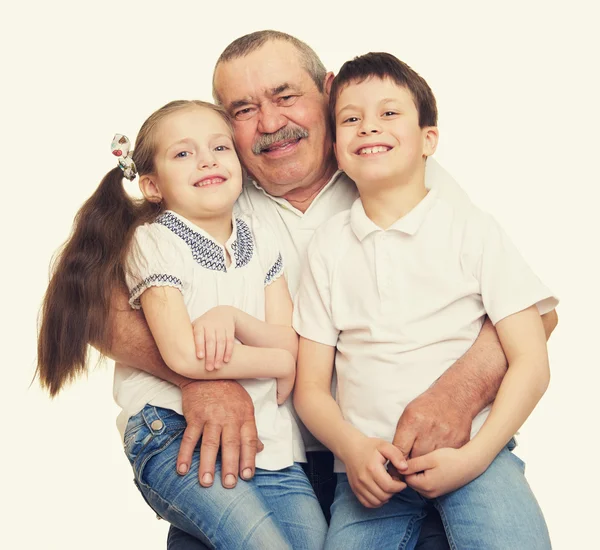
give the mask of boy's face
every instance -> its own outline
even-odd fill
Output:
[[[390,78],[382,79],[372,77],[360,83],[351,83],[342,89],[336,104],[336,139],[335,150],[339,165],[358,185],[369,183],[392,183],[407,182],[423,175],[425,158],[433,153],[437,144],[437,127],[419,127],[419,115],[411,93],[407,88],[398,85]]]

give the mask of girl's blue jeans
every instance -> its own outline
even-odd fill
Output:
[[[430,501],[409,488],[393,496],[391,500],[380,508],[372,509],[363,507],[352,492],[346,474],[338,474],[338,478],[330,525],[325,548],[329,550],[359,550],[370,548],[380,550],[411,550],[415,548],[428,505],[431,501],[440,514],[451,549],[470,549],[503,550],[513,549],[546,550],[551,548],[548,531],[541,511],[534,496],[525,479],[523,462],[506,447],[499,454],[483,475],[457,490]]]
[[[279,471],[257,470],[252,481],[239,480],[235,488],[225,489],[218,481],[220,477],[220,461],[218,461],[215,473],[216,482],[209,488],[201,487],[194,473],[183,476],[177,475],[175,466],[180,443],[186,424],[182,416],[168,409],[148,405],[129,420],[125,434],[125,452],[133,467],[135,482],[146,501],[158,515],[202,542],[211,549],[275,549],[322,550],[325,540],[327,525],[319,504],[302,468],[297,464]],[[190,472],[197,472],[199,465],[199,453],[194,453]]]

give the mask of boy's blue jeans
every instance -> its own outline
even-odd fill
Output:
[[[304,472],[298,464],[276,472],[257,469],[254,477],[249,483],[240,479],[235,488],[225,489],[217,480],[211,488],[201,488],[196,475],[178,476],[175,466],[180,442],[186,424],[184,418],[171,410],[147,405],[142,411],[129,420],[125,434],[125,452],[132,465],[136,483],[146,501],[158,515],[189,534],[209,548],[224,549],[240,548],[262,550],[269,548],[285,549],[322,550],[326,534],[327,526],[319,504]],[[199,465],[199,454],[195,452],[190,472],[197,472]],[[220,462],[218,462],[214,478],[220,480]]]
[[[370,509],[362,506],[351,490],[346,474],[338,474],[338,478],[330,525],[325,548],[332,550],[360,550],[370,548],[381,550],[411,550],[415,548],[428,503],[432,502],[440,514],[451,549],[470,549],[503,550],[511,549],[546,550],[551,548],[548,531],[539,506],[525,479],[523,462],[506,447],[499,454],[484,474],[457,490],[429,501],[410,488],[394,495],[390,501],[380,508]]]

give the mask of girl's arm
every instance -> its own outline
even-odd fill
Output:
[[[291,325],[293,306],[285,278],[280,277],[265,288],[265,323],[239,309],[235,309],[235,336],[244,344],[268,348],[281,348],[287,350],[296,360],[298,349],[298,337]]]
[[[405,488],[406,484],[392,479],[385,469],[385,463],[389,460],[398,468],[405,466],[403,454],[390,443],[374,438],[368,438],[344,419],[340,409],[331,394],[331,384],[336,348],[301,337],[299,345],[298,362],[298,370],[294,398],[295,409],[308,429],[339,458],[345,463],[351,487],[362,504],[368,507],[380,506],[390,498],[392,494]]]
[[[192,326],[180,290],[170,287],[151,287],[141,295],[140,300],[147,322],[161,354],[167,366],[177,373],[192,379],[211,380],[217,379],[288,378],[295,369],[295,361],[291,353],[283,349],[239,345],[234,346],[231,358],[226,368],[216,371],[210,371],[205,368],[205,359],[197,359]]]
[[[421,457],[410,460],[408,469],[401,473],[405,474],[407,483],[426,497],[433,498],[462,486],[483,473],[528,417],[548,387],[550,375],[544,327],[536,305],[523,310],[497,322],[496,329],[508,361],[508,370],[503,380],[489,415],[478,434],[461,449],[439,449]]]

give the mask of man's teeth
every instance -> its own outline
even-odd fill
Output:
[[[384,146],[377,146],[375,147],[369,147],[363,148],[358,151],[358,154],[363,155],[378,153],[382,152],[386,152],[391,148]]]
[[[212,184],[215,184],[223,182],[225,180],[222,178],[219,177],[215,178],[210,178],[194,184],[195,187],[200,187]]]

